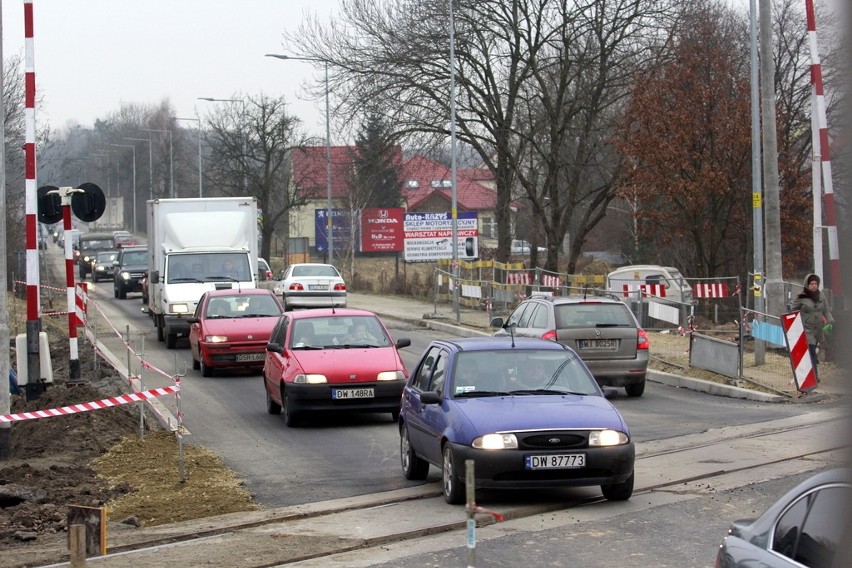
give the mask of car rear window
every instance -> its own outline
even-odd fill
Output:
[[[333,266],[298,266],[293,268],[293,276],[303,277],[308,276],[338,277],[338,274]]]
[[[627,307],[621,304],[595,303],[558,304],[555,308],[556,328],[609,326],[610,327],[636,327]]]

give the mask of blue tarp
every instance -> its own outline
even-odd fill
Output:
[[[787,348],[783,328],[779,325],[759,321],[755,319],[752,323],[751,335],[756,339],[765,341],[779,347]]]

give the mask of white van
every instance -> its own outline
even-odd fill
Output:
[[[653,265],[632,265],[619,268],[609,273],[606,279],[606,287],[609,292],[623,298],[631,298],[636,299],[639,295],[639,290],[643,291],[645,297],[655,297],[682,303],[692,303],[693,299],[692,289],[681,274],[676,268]]]

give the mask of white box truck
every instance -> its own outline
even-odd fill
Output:
[[[235,288],[256,288],[257,246],[257,203],[254,197],[234,198],[199,198],[151,200],[147,202],[148,226],[148,308],[157,329],[157,340],[165,341],[168,348],[173,349],[179,336],[188,336],[189,328],[187,318],[193,315],[201,295],[208,290]]]

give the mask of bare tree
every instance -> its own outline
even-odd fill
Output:
[[[299,190],[298,180],[293,180],[292,151],[313,142],[301,133],[299,120],[287,113],[284,98],[274,98],[261,95],[256,97],[244,97],[241,102],[225,104],[211,116],[206,137],[210,157],[205,172],[211,194],[228,195],[250,195],[256,197],[262,212],[260,227],[262,238],[261,256],[269,258],[272,238],[277,229],[286,237],[289,233],[289,217],[291,210],[303,206],[313,197]]]
[[[577,0],[557,3],[545,0],[484,1],[464,0],[455,3],[458,138],[472,147],[494,175],[497,191],[498,260],[508,259],[511,235],[510,203],[521,193],[530,199],[547,237],[549,267],[555,269],[560,245],[573,221],[580,242],[572,250],[569,267],[573,266],[586,231],[600,219],[603,205],[611,198],[610,180],[616,171],[609,159],[601,159],[606,132],[631,74],[671,20],[666,0]],[[288,50],[330,62],[333,89],[349,116],[378,107],[392,118],[400,137],[421,147],[446,143],[450,128],[448,4],[440,0],[415,0],[391,3],[374,0],[343,0],[341,10],[342,25],[322,26],[315,21],[305,23],[297,32],[284,35]],[[532,153],[537,174],[530,171],[528,155]]]

